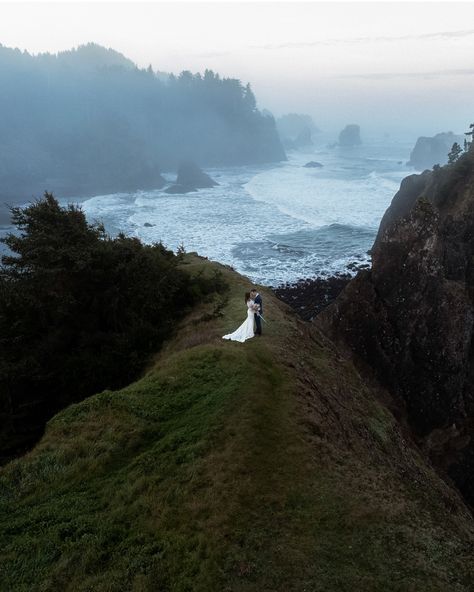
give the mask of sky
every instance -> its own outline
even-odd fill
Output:
[[[118,50],[143,68],[151,64],[155,70],[178,73],[185,69],[195,72],[210,68],[225,76],[235,77],[252,84],[260,108],[266,108],[277,116],[287,112],[310,113],[319,127],[328,132],[342,128],[346,123],[359,123],[362,129],[373,135],[388,133],[397,136],[431,135],[443,131],[463,132],[474,119],[474,2],[462,2],[235,2],[71,2],[64,0],[60,2],[0,2],[0,43],[34,53],[45,52],[55,53],[91,41]]]

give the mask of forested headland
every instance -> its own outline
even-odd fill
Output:
[[[72,50],[53,54],[34,55],[0,45],[0,138],[0,199],[2,203],[22,203],[49,190],[58,196],[75,196],[161,187],[164,182],[159,172],[175,170],[182,160],[191,160],[202,166],[236,165],[278,161],[286,158],[272,116],[259,112],[251,86],[233,78],[222,78],[211,70],[194,74],[187,70],[176,76],[156,72],[150,67],[142,69],[118,52],[91,43]]]

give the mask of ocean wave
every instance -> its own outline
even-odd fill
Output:
[[[170,195],[161,190],[114,194],[85,199],[83,206],[88,219],[101,219],[110,233],[122,232],[139,238],[147,243],[162,241],[167,247],[176,250],[180,246],[231,266],[254,282],[271,285],[306,277],[330,275],[339,271],[347,271],[347,265],[355,261],[369,262],[367,252],[373,244],[380,220],[406,172],[394,163],[399,154],[393,153],[390,161],[380,158],[370,161],[361,151],[342,156],[336,151],[310,151],[291,154],[288,162],[272,165],[215,169],[211,176],[219,176],[219,185],[211,189],[203,189],[191,194]],[[320,169],[310,169],[303,166],[309,160],[317,160],[325,165]]]

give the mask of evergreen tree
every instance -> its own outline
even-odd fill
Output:
[[[108,236],[101,224],[89,224],[80,208],[72,205],[62,208],[51,193],[24,208],[12,208],[12,221],[17,230],[1,240],[12,252],[3,256],[0,271],[0,430],[0,456],[13,452],[11,442],[14,434],[24,433],[23,444],[37,436],[47,419],[64,406],[107,388],[119,388],[134,379],[146,363],[149,355],[156,351],[173,330],[176,321],[195,301],[211,291],[224,288],[220,277],[190,279],[179,267],[183,255],[177,257],[160,243],[145,246],[137,239],[119,234],[115,239]]]
[[[448,154],[448,164],[452,164],[458,160],[463,150],[462,149],[460,145],[456,142],[455,142],[452,147],[450,152]]]

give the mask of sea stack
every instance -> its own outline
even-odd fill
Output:
[[[193,192],[200,188],[210,188],[219,184],[200,169],[194,162],[187,161],[181,163],[178,169],[176,183],[168,187],[164,192],[171,194],[179,194]]]
[[[360,131],[360,126],[356,124],[349,124],[339,133],[339,146],[344,147],[351,147],[356,146],[361,144]]]
[[[210,188],[218,185],[218,183],[205,173],[193,162],[182,162],[179,166],[177,176],[176,184],[196,188]]]

